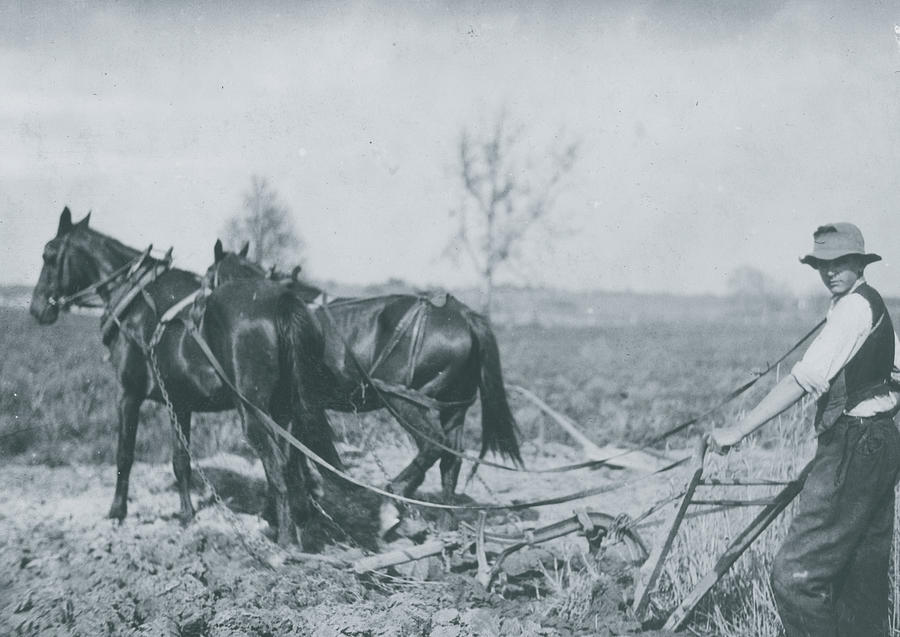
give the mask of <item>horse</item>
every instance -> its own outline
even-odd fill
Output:
[[[179,518],[185,525],[195,516],[190,496],[191,469],[188,448],[192,412],[239,411],[245,436],[261,459],[266,473],[271,507],[266,507],[281,545],[296,541],[296,523],[301,523],[308,511],[306,471],[274,438],[259,417],[227,387],[190,333],[185,308],[178,315],[182,320],[160,321],[201,288],[201,278],[125,245],[89,227],[90,214],[75,224],[67,206],[60,216],[57,233],[43,248],[43,266],[32,296],[30,312],[40,324],[51,325],[69,305],[92,305],[91,298],[105,309],[101,324],[103,344],[107,347],[121,387],[118,405],[117,483],[109,517],[121,521],[126,517],[129,481],[141,403],[148,399],[169,405],[177,424],[172,460],[181,502]],[[316,398],[323,377],[331,375],[321,362],[324,344],[303,302],[283,286],[267,280],[244,280],[222,285],[207,297],[199,331],[235,386],[254,404],[269,412],[274,420],[297,435],[326,460],[340,466],[323,406]]]
[[[398,294],[365,298],[338,298],[310,308],[325,338],[325,362],[337,384],[324,398],[327,409],[343,412],[366,412],[386,407],[402,417],[398,420],[417,442],[418,452],[412,462],[388,483],[389,490],[410,497],[422,483],[429,468],[440,458],[442,496],[446,502],[453,500],[462,458],[432,443],[437,439],[454,451],[462,452],[463,426],[467,410],[480,392],[482,411],[482,459],[489,450],[523,465],[516,436],[516,424],[507,400],[496,339],[487,320],[449,294],[431,297]],[[321,290],[297,278],[297,268],[291,277],[280,276],[273,270],[270,274],[243,254],[224,251],[220,240],[214,245],[214,262],[205,275],[210,284],[258,277],[280,278],[302,298],[312,300],[321,296]],[[432,410],[438,413],[439,426],[428,415]],[[420,435],[423,429],[431,441]]]

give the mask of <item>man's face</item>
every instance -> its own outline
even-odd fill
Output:
[[[859,255],[847,255],[833,260],[819,262],[817,269],[824,284],[833,295],[842,295],[848,292],[862,275],[864,265]]]

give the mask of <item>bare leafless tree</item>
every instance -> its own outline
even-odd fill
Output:
[[[226,239],[231,245],[238,246],[246,241],[250,242],[251,258],[268,266],[277,264],[283,266],[298,264],[301,260],[303,243],[296,230],[289,208],[280,201],[276,192],[264,177],[252,176],[250,189],[244,193],[241,212],[227,221],[225,232]]]
[[[556,142],[538,157],[522,149],[527,136],[524,127],[510,127],[507,114],[504,110],[497,118],[490,133],[480,138],[475,137],[467,127],[462,130],[459,142],[458,168],[463,190],[460,205],[449,212],[457,222],[457,231],[448,244],[444,254],[454,259],[465,253],[480,276],[484,293],[482,312],[490,316],[495,276],[499,268],[511,265],[521,257],[519,250],[526,235],[539,223],[547,220],[554,211],[564,178],[571,172],[577,158],[578,144]]]

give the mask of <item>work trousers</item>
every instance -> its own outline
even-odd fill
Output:
[[[786,539],[775,559],[771,580],[777,606],[787,637],[882,637],[887,635],[889,588],[888,577],[894,518],[894,488],[900,472],[900,434],[889,415],[866,418],[840,417],[832,427],[819,436],[817,450]]]

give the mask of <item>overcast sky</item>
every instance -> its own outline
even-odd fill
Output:
[[[174,246],[178,266],[202,271],[212,259],[212,245],[256,173],[266,177],[290,207],[307,249],[308,272],[317,278],[364,284],[396,276],[420,285],[464,286],[476,281],[473,269],[440,258],[453,227],[447,211],[460,199],[454,165],[461,128],[484,129],[503,107],[526,130],[525,145],[538,154],[558,135],[581,141],[581,154],[557,213],[572,233],[551,243],[536,235],[526,263],[503,279],[520,284],[682,293],[723,292],[730,272],[750,264],[800,292],[821,287],[816,274],[796,259],[812,246],[811,230],[825,221],[853,220],[885,262],[870,266],[869,279],[886,294],[900,295],[900,39],[900,4],[793,2],[709,2],[511,3],[196,3],[3,3],[0,12],[0,283],[35,283],[43,244],[52,237],[64,204],[79,218],[92,208],[92,226],[136,248]]]

